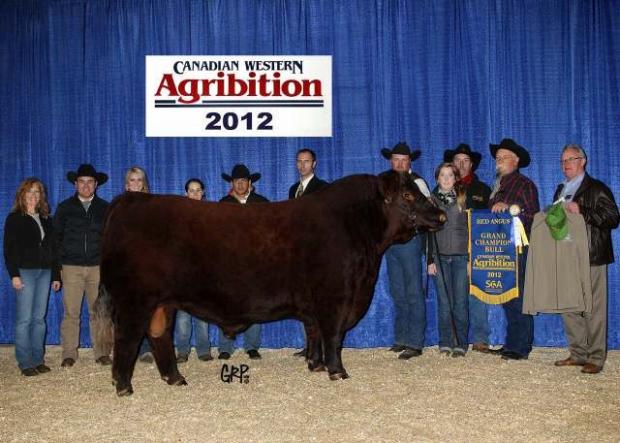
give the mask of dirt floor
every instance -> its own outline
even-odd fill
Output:
[[[228,363],[228,368],[249,365],[244,377],[227,382],[222,380],[223,361],[200,362],[193,353],[188,363],[178,366],[190,385],[178,387],[169,386],[161,380],[154,364],[137,363],[133,380],[134,396],[118,398],[111,383],[111,369],[94,364],[91,349],[81,350],[79,360],[72,369],[60,369],[60,347],[48,347],[47,360],[53,372],[33,377],[23,377],[16,368],[13,346],[1,346],[0,351],[0,442],[270,442],[310,441],[315,442],[364,441],[397,442],[620,442],[620,351],[611,351],[603,372],[597,375],[580,374],[579,368],[555,368],[552,361],[566,356],[566,349],[536,348],[528,361],[503,361],[498,357],[471,352],[459,359],[439,355],[437,348],[428,348],[421,357],[403,361],[385,349],[343,350],[343,362],[352,378],[331,382],[325,373],[310,373],[301,359],[292,356],[293,349],[263,350],[263,360],[251,361],[239,350]]]

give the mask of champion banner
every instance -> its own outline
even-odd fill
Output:
[[[332,87],[331,83],[332,65],[331,56],[146,56],[146,137],[332,137]]]
[[[519,296],[519,291],[517,281],[518,270],[517,249],[513,232],[513,218],[509,213],[495,214],[488,210],[469,211],[470,285],[470,293],[482,301],[489,304],[501,304]]]

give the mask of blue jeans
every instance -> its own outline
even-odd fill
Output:
[[[22,290],[16,291],[15,349],[16,360],[20,369],[33,368],[44,363],[46,326],[45,319],[49,297],[51,273],[50,269],[19,269],[20,277],[24,286]]]
[[[489,344],[488,305],[480,300],[476,297],[470,294],[469,299],[469,325],[470,335],[472,343],[482,343]]]
[[[244,339],[244,347],[246,351],[254,350],[258,350],[260,346],[261,330],[261,324],[253,324],[243,333]],[[219,343],[218,348],[219,352],[226,352],[230,354],[234,353],[234,348],[235,340],[227,338],[220,329],[219,334]]]
[[[181,310],[177,310],[175,330],[177,349],[179,354],[183,354],[188,355],[191,351],[192,320],[192,316],[186,312]],[[197,318],[193,318],[194,322],[194,335],[196,350],[198,356],[208,355],[210,352],[210,346],[208,328],[208,323]]]
[[[519,255],[518,262],[519,271],[518,276],[519,297],[513,299],[502,305],[505,313],[507,325],[506,330],[506,335],[504,347],[505,350],[514,352],[520,355],[525,356],[529,355],[532,348],[533,336],[533,316],[522,313],[523,294],[525,275],[525,267],[527,259],[528,247],[523,247],[523,253]]]
[[[468,255],[439,255],[439,259],[435,258],[434,262],[437,268],[437,274],[433,276],[438,296],[438,315],[439,347],[453,349],[457,348],[466,351],[468,347],[468,313],[469,281],[467,273]],[[453,321],[456,332],[456,337],[453,328]]]
[[[424,346],[424,336],[426,325],[426,303],[422,283],[422,259],[424,239],[424,235],[418,235],[405,244],[394,244],[386,251],[386,256],[390,293],[394,302],[394,328],[395,344],[421,350]]]
[[[146,353],[151,352],[151,349],[150,344],[147,337],[145,336],[144,336],[141,343],[139,350],[139,356],[141,356]]]

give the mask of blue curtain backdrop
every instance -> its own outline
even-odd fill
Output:
[[[204,178],[209,200],[219,199],[228,189],[220,174],[240,161],[263,175],[256,189],[273,201],[286,199],[289,185],[296,181],[295,154],[300,146],[312,147],[318,154],[318,174],[329,181],[353,173],[377,173],[389,167],[378,151],[403,139],[424,152],[413,168],[430,182],[444,150],[465,141],[485,155],[477,173],[489,183],[494,171],[487,144],[510,136],[531,150],[533,165],[522,171],[537,183],[542,204],[548,204],[562,175],[558,162],[561,147],[568,142],[581,143],[589,154],[588,171],[618,192],[620,129],[620,2],[588,0],[429,0],[425,1],[337,0],[215,0],[4,0],[0,5],[0,215],[3,220],[9,210],[18,184],[26,176],[38,176],[47,184],[52,207],[74,191],[65,174],[85,161],[110,174],[110,181],[99,189],[99,195],[109,200],[123,191],[123,171],[134,164],[146,168],[154,192],[180,194],[185,181],[190,175]],[[144,138],[145,55],[299,54],[333,55],[333,138],[268,138],[256,139]],[[365,318],[346,336],[346,346],[373,347],[392,344],[392,305],[383,266],[373,302]],[[620,269],[616,263],[609,268],[609,345],[620,349]],[[290,320],[265,325],[262,340],[266,347],[300,346],[302,341],[297,323]],[[14,296],[6,272],[0,282],[0,343],[14,342]],[[565,345],[563,327],[559,316],[541,315],[536,318],[536,345]],[[51,294],[48,317],[48,343],[58,343],[62,309],[61,294]],[[431,283],[428,299],[428,344],[437,343],[435,296]],[[491,310],[494,343],[503,341],[504,319],[500,308]],[[88,345],[87,322],[83,322],[82,343]]]

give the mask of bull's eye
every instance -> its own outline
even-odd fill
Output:
[[[404,199],[408,201],[414,201],[414,197],[412,193],[408,192],[406,192],[402,194],[403,199]]]

